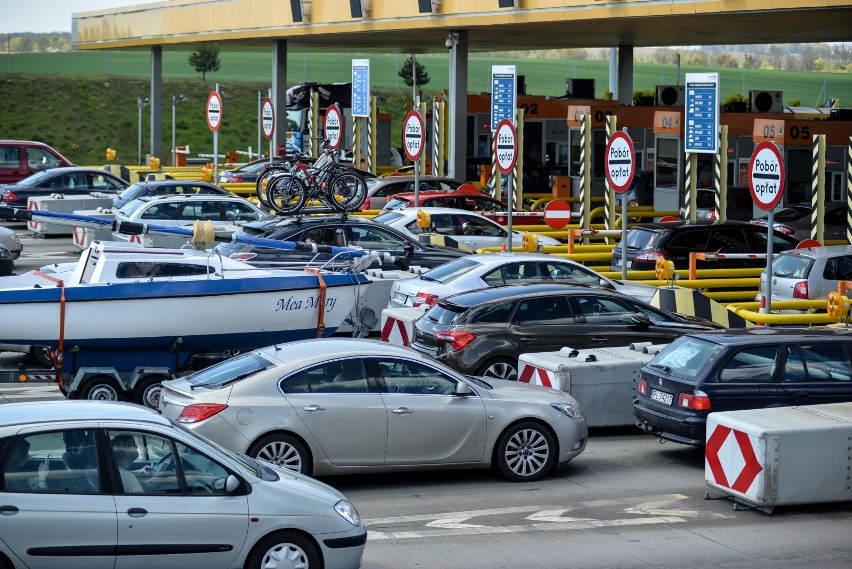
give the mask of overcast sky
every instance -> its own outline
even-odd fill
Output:
[[[21,32],[71,32],[72,13],[76,13],[151,3],[158,0],[32,0],[28,1],[12,0],[2,0],[3,6],[0,10],[0,33]]]

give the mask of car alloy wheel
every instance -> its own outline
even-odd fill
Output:
[[[249,453],[254,458],[271,463],[276,466],[289,469],[298,472],[308,474],[308,455],[304,446],[296,439],[287,435],[270,435],[260,440]]]
[[[481,367],[477,375],[488,378],[501,379],[506,380],[517,381],[518,378],[516,365],[509,358],[498,358],[489,361]]]
[[[536,423],[526,422],[514,426],[505,432],[501,438],[497,448],[497,464],[502,474],[511,480],[518,481],[531,481],[539,479],[547,473],[553,465],[555,460],[555,445],[553,437],[548,430]]]

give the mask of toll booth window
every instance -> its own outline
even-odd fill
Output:
[[[656,152],[655,175],[657,188],[667,188],[678,189],[678,166],[680,153],[679,152],[679,140],[672,138],[657,138]]]
[[[593,133],[593,145],[591,157],[591,165],[594,178],[603,178],[605,175],[605,170],[604,159],[606,148],[606,144],[605,131],[601,130],[595,130]]]
[[[580,164],[581,150],[580,141],[581,137],[579,129],[570,129],[569,135],[570,155],[570,176],[580,176]]]

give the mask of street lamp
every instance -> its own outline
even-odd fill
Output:
[[[142,151],[142,109],[149,104],[149,99],[145,98],[137,97],[138,115],[138,165],[142,165],[142,157],[141,159]]]
[[[176,165],[176,106],[183,100],[184,96],[182,95],[176,95],[173,91],[172,96],[172,166],[175,167]]]

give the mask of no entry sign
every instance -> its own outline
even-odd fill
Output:
[[[554,229],[562,229],[570,223],[571,217],[571,212],[569,204],[561,200],[553,200],[547,204],[544,210],[544,219],[548,226]]]
[[[274,133],[274,128],[275,116],[273,104],[271,99],[267,97],[263,100],[261,112],[262,118],[262,129],[265,140],[271,140]]]
[[[424,125],[421,117],[419,113],[415,111],[410,111],[406,116],[404,124],[403,138],[404,142],[404,151],[407,158],[413,162],[419,159],[422,153],[424,144]]]
[[[330,147],[333,149],[338,149],[341,143],[342,121],[342,116],[339,108],[335,105],[330,105],[326,111],[324,127],[325,137],[329,142]]]
[[[494,142],[495,146],[496,163],[499,170],[503,175],[509,175],[515,167],[518,152],[516,131],[512,122],[507,119],[502,119],[498,125],[495,134]]]
[[[625,132],[616,132],[611,137],[606,147],[605,162],[606,178],[613,190],[620,193],[627,191],[634,177],[636,163],[633,142]]]
[[[772,210],[780,201],[782,197],[784,184],[784,167],[780,152],[774,143],[766,141],[760,143],[753,152],[749,167],[749,185],[752,196],[758,207],[764,210]]]
[[[215,132],[218,131],[221,125],[222,117],[222,100],[220,94],[215,91],[209,94],[206,109],[206,113],[207,123],[211,131]]]

